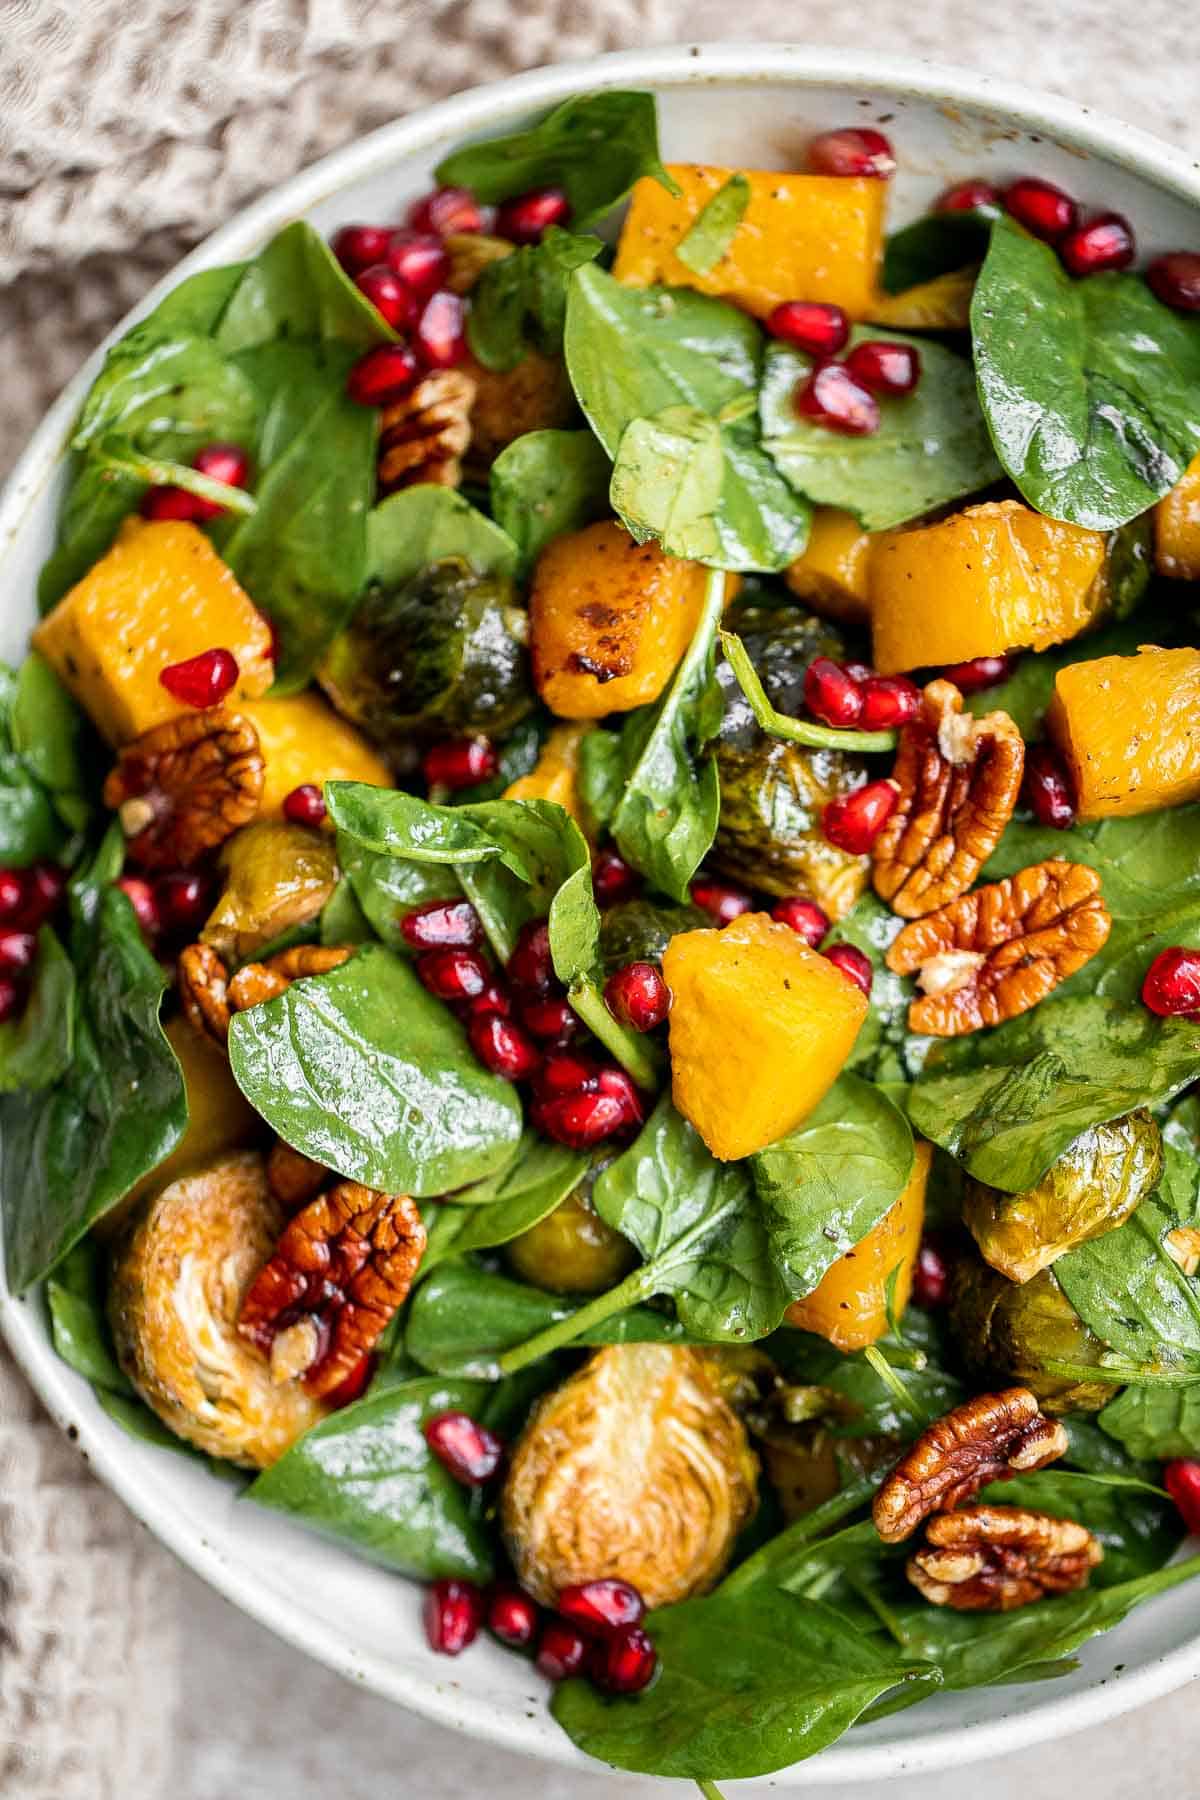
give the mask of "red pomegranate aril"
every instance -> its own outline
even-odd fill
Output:
[[[471,1644],[478,1634],[484,1611],[483,1592],[473,1584],[455,1579],[443,1579],[433,1582],[426,1590],[423,1606],[423,1620],[426,1637],[431,1649],[444,1655],[457,1656]]]
[[[37,949],[37,937],[31,933],[4,929],[0,934],[0,972],[9,975],[21,974],[31,967],[36,957]]]
[[[1200,312],[1200,253],[1180,251],[1169,253],[1154,260],[1147,268],[1145,278],[1155,296],[1165,305],[1182,312]]]
[[[565,1587],[558,1596],[557,1610],[561,1616],[586,1635],[594,1639],[606,1637],[627,1626],[639,1624],[645,1615],[645,1604],[639,1591],[630,1583],[613,1576]]]
[[[947,1303],[949,1292],[950,1270],[948,1259],[933,1236],[922,1237],[914,1269],[911,1293],[912,1302],[926,1310],[937,1310]]]
[[[176,664],[169,665],[160,672],[160,683],[175,700],[199,710],[219,706],[236,685],[240,674],[237,661],[228,649],[213,648]]]
[[[521,1009],[521,1018],[526,1029],[536,1038],[543,1042],[564,1045],[577,1036],[582,1028],[580,1020],[565,997],[552,996],[536,997],[526,1002]]]
[[[6,1022],[18,1016],[24,1005],[26,990],[22,983],[12,978],[0,975],[0,1023]]]
[[[813,301],[791,300],[777,305],[766,320],[766,328],[772,336],[807,354],[823,358],[837,355],[848,341],[850,329],[849,319],[842,308],[833,304]]]
[[[338,229],[331,241],[332,253],[345,271],[352,277],[384,259],[393,233],[389,227],[364,224],[348,224]]]
[[[409,288],[386,263],[377,263],[360,272],[355,278],[355,284],[391,328],[398,331],[407,329],[415,322],[418,315],[418,303]]]
[[[868,665],[854,660],[840,665],[848,677],[857,684],[861,685],[874,677],[874,670]]]
[[[837,967],[869,997],[873,983],[873,968],[869,957],[857,947],[849,944],[837,944],[822,954]]]
[[[470,189],[460,187],[443,187],[434,190],[413,203],[408,214],[408,225],[416,232],[445,236],[475,233],[483,230],[486,222],[484,210]]]
[[[654,1678],[658,1667],[658,1656],[650,1637],[641,1625],[627,1625],[597,1646],[590,1659],[590,1671],[596,1684],[612,1694],[631,1695],[643,1691]]]
[[[461,1004],[461,1010],[465,1018],[494,1014],[504,1018],[511,1016],[512,1008],[511,994],[498,982],[493,978],[480,993]]]
[[[154,884],[154,894],[161,930],[169,936],[194,936],[212,908],[212,884],[205,876],[189,871],[170,871],[158,877]]]
[[[640,1033],[651,1031],[664,1022],[670,1009],[671,995],[660,969],[650,961],[634,961],[618,969],[608,978],[604,990],[604,1000],[609,1011],[617,1021]]]
[[[1007,654],[978,657],[967,662],[943,667],[939,672],[941,677],[959,689],[962,694],[967,695],[995,686],[1008,679],[1015,665],[1015,658]]]
[[[1160,1016],[1190,1015],[1200,1012],[1200,951],[1173,946],[1155,956],[1144,979],[1141,992],[1142,1001],[1152,1012]]]
[[[243,488],[247,485],[250,473],[250,460],[246,452],[238,445],[225,442],[214,442],[201,449],[192,460],[192,468],[210,479],[232,487]],[[225,510],[218,507],[217,511]]]
[[[433,745],[425,755],[423,766],[424,777],[429,787],[439,786],[454,791],[459,791],[489,779],[497,770],[497,757],[494,747],[486,737],[474,737],[446,741]]]
[[[66,874],[57,864],[40,862],[32,865],[21,875],[5,871],[0,877],[0,919],[12,918],[12,922],[29,931],[36,931],[58,908],[65,894],[67,879]],[[5,904],[9,881],[3,877],[14,875],[20,890],[17,918],[10,915]]]
[[[531,1037],[516,1023],[493,1010],[472,1017],[468,1030],[468,1036],[474,1055],[494,1074],[512,1082],[528,1079],[540,1063],[541,1053]]]
[[[282,801],[282,810],[285,818],[295,824],[312,827],[323,825],[328,814],[321,787],[313,783],[302,783],[289,792]]]
[[[567,1147],[582,1150],[590,1149],[614,1136],[629,1123],[624,1102],[609,1093],[567,1093],[538,1103],[535,1112],[531,1108],[531,1115],[544,1134]]]
[[[562,1619],[552,1618],[547,1621],[541,1634],[535,1659],[537,1669],[551,1681],[559,1682],[581,1672],[589,1654],[589,1642],[579,1631]]]
[[[1038,178],[1021,178],[1009,186],[1002,197],[1008,213],[1035,236],[1049,242],[1057,242],[1076,227],[1079,221],[1079,207],[1072,197],[1052,183]]]
[[[717,924],[724,925],[754,908],[754,902],[749,892],[732,884],[703,874],[692,881],[690,888],[690,896],[693,903],[711,916]]]
[[[421,366],[413,350],[405,344],[381,344],[369,350],[353,364],[346,378],[346,394],[356,404],[371,408],[388,406],[403,398],[414,386],[421,372]]]
[[[809,666],[805,674],[803,690],[805,704],[809,712],[823,723],[839,728],[852,726],[858,723],[863,707],[863,687],[845,668],[828,657],[818,656]]]
[[[129,899],[142,931],[147,938],[154,938],[160,930],[160,920],[154,889],[148,881],[137,877],[122,877],[113,884]]]
[[[547,1055],[533,1082],[534,1093],[541,1100],[548,1100],[564,1095],[599,1091],[599,1067],[590,1059],[570,1053],[552,1052]]]
[[[831,922],[821,907],[811,900],[800,897],[791,897],[778,900],[772,908],[772,918],[777,922],[789,926],[812,948],[817,948],[829,931]]]
[[[641,877],[614,848],[608,847],[597,853],[592,868],[593,892],[598,906],[605,908],[634,897],[641,890]]]
[[[401,935],[411,947],[422,950],[440,948],[472,948],[482,941],[482,927],[474,906],[467,900],[431,900],[414,908],[400,920]]]
[[[10,869],[0,869],[0,920],[12,920],[23,909],[26,899],[26,882],[21,873]]]
[[[515,947],[507,965],[507,973],[511,982],[526,995],[548,994],[555,981],[553,962],[550,948],[548,923],[544,918],[528,921],[520,930]]]
[[[869,730],[898,728],[914,719],[920,709],[922,697],[921,692],[914,682],[903,676],[871,676],[863,683],[860,725]]]
[[[365,1392],[373,1375],[377,1358],[366,1352],[350,1372],[326,1397],[327,1402],[333,1409],[340,1409],[358,1400]]]
[[[809,144],[807,155],[808,168],[814,173],[851,178],[888,178],[896,169],[896,160],[892,144],[884,134],[874,128],[843,128],[821,134]]]
[[[1165,1464],[1163,1472],[1163,1484],[1173,1500],[1188,1531],[1193,1535],[1200,1534],[1200,1461],[1193,1459],[1172,1459]]]
[[[139,508],[142,517],[153,522],[177,521],[196,522],[213,515],[215,510],[211,503],[181,488],[170,486],[151,486],[143,496]]]
[[[851,350],[844,365],[859,382],[875,393],[891,396],[902,396],[913,392],[919,382],[921,371],[920,353],[915,347],[882,340],[862,341]]]
[[[425,300],[442,285],[449,271],[450,259],[441,238],[432,234],[403,229],[391,233],[381,258],[417,300]]]
[[[797,413],[828,429],[847,435],[864,436],[873,434],[879,428],[880,414],[877,398],[841,363],[827,361],[818,365],[808,377],[797,386],[793,404]]]
[[[498,1437],[465,1412],[452,1410],[434,1415],[425,1421],[421,1430],[432,1453],[454,1478],[465,1486],[482,1487],[495,1475],[503,1459],[504,1445]]]
[[[488,1630],[500,1641],[513,1649],[524,1649],[531,1645],[537,1634],[541,1616],[539,1607],[532,1597],[516,1586],[502,1585],[493,1589],[488,1598],[486,1622]]]
[[[970,179],[950,187],[941,194],[934,204],[933,211],[940,213],[971,211],[998,211],[1001,199],[1000,191],[990,183],[981,179]]]
[[[898,799],[898,789],[893,781],[883,779],[871,782],[856,791],[828,803],[822,811],[822,832],[826,839],[836,847],[852,854],[866,854],[891,816]]]
[[[493,228],[496,236],[522,246],[536,244],[551,226],[565,227],[571,216],[570,203],[564,191],[555,186],[530,191],[505,201],[497,208]]]
[[[627,1071],[614,1065],[599,1068],[597,1076],[597,1087],[600,1095],[618,1100],[622,1108],[625,1124],[633,1126],[640,1125],[645,1119],[645,1106],[640,1092]]]
[[[439,290],[430,297],[413,332],[414,346],[426,367],[437,369],[452,369],[465,358],[467,351],[464,302],[460,296],[447,290]]]
[[[468,1000],[478,997],[490,983],[490,972],[483,958],[474,950],[454,948],[428,950],[416,959],[415,970],[424,986],[437,997],[449,1002]]]
[[[1034,744],[1026,750],[1022,797],[1033,813],[1036,820],[1042,826],[1060,830],[1069,828],[1076,819],[1076,807],[1067,770],[1052,748],[1045,744]]]
[[[1103,213],[1070,231],[1058,246],[1061,260],[1071,275],[1080,278],[1107,270],[1119,270],[1128,267],[1134,260],[1136,249],[1132,228],[1124,217],[1115,213]]]

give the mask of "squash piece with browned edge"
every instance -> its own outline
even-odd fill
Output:
[[[926,1188],[932,1157],[932,1146],[922,1141],[916,1142],[914,1167],[907,1185],[877,1225],[831,1266],[813,1291],[788,1307],[784,1323],[820,1335],[844,1353],[858,1350],[877,1341],[887,1331],[889,1311],[898,1320],[908,1303],[923,1226]]]
[[[823,176],[797,172],[741,171],[749,187],[748,205],[722,256],[701,274],[677,256],[675,250],[702,210],[736,171],[729,168],[686,163],[667,166],[680,191],[676,196],[650,176],[636,182],[620,237],[613,272],[618,280],[637,287],[660,283],[687,287],[734,302],[756,316],[765,317],[781,302],[796,298],[837,304],[853,319],[867,318],[878,300],[887,183],[879,180]]]
[[[36,628],[32,642],[111,744],[121,745],[189,709],[161,686],[162,669],[217,647],[230,651],[238,664],[239,676],[228,702],[231,707],[264,693],[273,681],[272,635],[268,624],[204,534],[192,523],[128,519],[112,546]]]
[[[590,727],[583,725],[559,724],[552,729],[532,770],[509,785],[502,797],[508,800],[542,800],[561,805],[579,824],[584,822],[578,786],[580,747]]]
[[[955,663],[1023,648],[1039,650],[1069,640],[1093,622],[1106,601],[1101,575],[1107,551],[1105,534],[1048,518],[1012,499],[969,507],[931,525],[879,536],[870,558],[870,601],[875,667],[884,674]]]
[[[283,799],[297,786],[311,784],[321,787],[328,780],[347,780],[387,787],[394,786],[391,768],[356,727],[341,716],[315,690],[284,697],[262,699],[238,707],[257,729],[264,762],[264,783],[258,819],[280,818]]]
[[[1200,580],[1200,455],[1191,462],[1180,481],[1154,507],[1155,566],[1159,574],[1175,579]]]
[[[669,1036],[674,1103],[719,1160],[746,1158],[796,1128],[829,1090],[850,1053],[868,1008],[864,993],[832,963],[809,948],[797,934],[763,914],[745,914],[722,930],[702,929],[673,936],[661,962],[672,997]]]
[[[1200,799],[1200,650],[1145,647],[1132,657],[1110,656],[1072,664],[1058,672],[1045,726],[1068,764],[1081,820],[1133,815]]]
[[[870,617],[869,592],[871,553],[879,538],[868,533],[853,514],[836,508],[816,507],[813,514],[806,550],[785,571],[785,581],[790,590],[823,616],[848,624],[865,623]]]

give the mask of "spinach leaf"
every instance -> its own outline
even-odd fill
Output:
[[[914,1308],[905,1315],[901,1333],[889,1332],[877,1346],[908,1394],[908,1404],[902,1408],[896,1393],[862,1352],[845,1354],[814,1334],[785,1326],[764,1347],[790,1385],[822,1389],[830,1403],[821,1413],[821,1425],[835,1438],[891,1436],[906,1440],[966,1398],[960,1379],[947,1368],[948,1350],[934,1316]]]
[[[917,347],[923,364],[920,382],[912,395],[882,401],[880,429],[866,437],[845,437],[799,415],[793,403],[796,386],[809,375],[814,359],[778,343],[768,346],[760,398],[764,447],[791,486],[811,502],[853,511],[869,531],[893,528],[987,486],[1002,477],[976,396],[971,362],[937,344],[872,327],[858,327],[852,335],[852,344],[872,338]]]
[[[537,244],[528,245],[487,265],[472,291],[468,327],[469,346],[477,359],[486,368],[504,373],[516,367],[531,349],[552,357],[561,351],[566,314],[568,282],[574,270],[596,259],[605,246],[598,237],[575,235],[552,225]]]
[[[18,673],[0,663],[0,859],[8,866],[24,867],[40,859],[58,859],[68,850],[71,832],[86,822],[90,809],[81,792],[56,789],[58,779],[81,780],[74,753],[74,739],[80,728],[81,716],[45,665],[31,655]],[[30,702],[39,694],[47,707],[40,720]]]
[[[606,452],[590,431],[541,430],[524,434],[506,447],[494,461],[490,474],[491,507],[497,523],[517,543],[521,572],[530,571],[544,547],[556,537],[610,515],[608,496],[610,465]]]
[[[72,1368],[96,1388],[134,1399],[134,1389],[117,1363],[104,1312],[105,1259],[95,1239],[84,1238],[68,1253],[45,1285],[54,1351]]]
[[[43,657],[32,651],[20,666],[12,693],[9,720],[12,750],[36,782],[50,795],[56,811],[71,830],[83,830],[92,812],[85,762],[84,739],[90,736],[83,713]]]
[[[582,860],[559,888],[551,902],[548,921],[550,947],[556,974],[565,985],[572,1009],[642,1088],[652,1091],[658,1084],[662,1064],[654,1044],[613,1017],[603,996],[606,978],[600,938],[601,917],[594,897],[590,860]]]
[[[678,421],[679,408],[705,415],[719,427],[722,468],[715,514],[708,524],[689,510],[671,523],[673,544],[686,517],[689,533],[683,540],[708,544],[703,560],[728,569],[776,571],[801,553],[807,538],[810,508],[789,489],[759,444],[755,399],[762,353],[762,335],[754,321],[730,305],[687,289],[625,287],[594,266],[577,269],[569,285],[565,347],[569,375],[579,403],[607,454],[617,457],[623,434],[636,421],[655,421],[670,410]],[[639,526],[637,514],[660,518],[671,486],[655,468],[643,427],[626,454],[619,487],[634,535],[651,530],[649,523]],[[651,488],[648,498],[638,499],[641,482],[633,480],[635,465]],[[685,435],[676,452],[694,455],[693,440]],[[708,463],[714,461],[709,434]],[[703,479],[711,485],[711,465]]]
[[[1092,1573],[1090,1586],[1103,1590],[1162,1568],[1185,1536],[1177,1511],[1159,1489],[1128,1477],[1095,1475],[1055,1467],[984,1487],[980,1496],[983,1501],[1024,1507],[1081,1523],[1099,1539],[1104,1548],[1104,1560]]]
[[[719,561],[723,550],[719,517],[726,467],[722,428],[717,419],[693,406],[670,406],[651,418],[631,420],[620,437],[609,490],[612,506],[639,543],[655,537],[669,554],[700,561]]]
[[[75,971],[54,930],[44,925],[39,931],[37,954],[28,1001],[19,1017],[0,1023],[0,1092],[35,1091],[52,1085],[66,1070],[71,1062],[74,1032]]]
[[[699,274],[708,274],[729,248],[746,211],[750,198],[750,184],[741,172],[732,175],[703,207],[675,248],[675,254],[688,268]]]
[[[451,556],[462,557],[478,573],[516,574],[519,550],[505,530],[468,503],[456,490],[432,484],[419,484],[393,493],[371,510],[367,520],[366,580],[398,587],[434,563]]]
[[[511,1165],[503,1172],[447,1198],[438,1204],[429,1246],[419,1272],[421,1278],[449,1257],[494,1248],[511,1241],[544,1219],[571,1193],[587,1173],[589,1157],[526,1134]]]
[[[322,910],[318,922],[318,941],[325,946],[356,945],[372,941],[376,934],[359,902],[353,885],[347,875],[343,873]]]
[[[1099,1417],[1100,1426],[1132,1456],[1157,1461],[1200,1455],[1200,1383],[1174,1387],[1128,1386],[1105,1406]]]
[[[123,520],[137,506],[145,487],[140,480],[91,456],[71,453],[69,486],[59,514],[56,545],[39,572],[37,592],[39,609],[44,615],[72,588],[111,545]]]
[[[280,230],[244,269],[213,331],[217,347],[227,355],[283,339],[335,340],[359,352],[396,337],[378,311],[345,272],[320,234],[306,221],[298,220]]]
[[[1048,515],[1104,531],[1119,526],[1146,510],[1180,479],[1200,445],[1200,327],[1159,303],[1140,275],[1109,272],[1082,281],[1070,278],[1053,247],[1030,237],[1009,219],[997,220],[972,303],[973,348],[981,403],[999,459],[1027,501]]]
[[[880,283],[888,294],[895,294],[981,261],[987,250],[993,221],[1000,209],[984,209],[927,213],[890,235],[885,244]]]
[[[595,833],[608,828],[619,804],[625,788],[625,774],[621,732],[597,727],[586,734],[580,745],[577,781],[581,801],[586,815]]]
[[[615,90],[576,96],[562,103],[531,129],[461,148],[442,160],[434,173],[439,183],[471,187],[480,199],[491,204],[548,184],[563,188],[570,203],[572,224],[578,229],[593,222],[617,206],[640,177],[653,177],[672,194],[679,191],[659,159],[655,98],[647,92]]]
[[[932,1041],[909,1034],[907,1023],[908,1008],[917,991],[911,978],[895,975],[886,967],[885,954],[904,923],[870,891],[864,893],[845,917],[832,928],[827,944],[848,943],[870,956],[874,972],[868,1011],[845,1067],[878,1082],[908,1082],[922,1063],[922,1049]]]
[[[457,898],[462,891],[452,867],[407,861],[389,854],[368,850],[348,832],[337,834],[338,861],[369,924],[390,949],[412,954],[400,930],[401,919],[410,911],[429,900]]]
[[[381,945],[366,945],[350,961],[329,973],[294,983],[284,995],[235,1016],[229,1035],[233,1076],[256,1110],[289,1144],[342,1175],[392,1193],[441,1194],[491,1172],[509,1159],[521,1132],[520,1106],[510,1084],[486,1072],[470,1052],[463,1030],[446,1007],[426,992],[410,966]]]

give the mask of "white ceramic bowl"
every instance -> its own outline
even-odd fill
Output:
[[[298,176],[209,239],[145,300],[143,312],[186,272],[248,256],[287,220],[303,214],[324,232],[350,219],[397,218],[444,154],[466,139],[514,128],[576,92],[611,86],[651,88],[657,95],[666,155],[744,167],[796,167],[805,140],[820,129],[851,123],[884,124],[899,149],[892,221],[910,218],[951,180],[977,174],[1003,179],[1028,170],[1058,180],[1087,203],[1127,212],[1147,253],[1200,242],[1200,168],[1143,133],[1077,106],[1015,86],[914,61],[785,45],[729,45],[630,53],[546,69],[450,100],[386,127]],[[527,1663],[487,1642],[454,1664],[427,1651],[418,1620],[418,1590],[232,1495],[229,1487],[185,1459],[132,1441],[100,1411],[85,1383],[55,1358],[39,1296],[18,1301],[0,1284],[0,1328],[39,1394],[100,1475],[159,1538],[227,1598],[330,1667],[423,1715],[508,1748],[565,1763],[584,1762],[549,1716],[543,1686]],[[818,1759],[770,1778],[776,1788],[875,1779],[991,1756],[1083,1728],[1175,1688],[1200,1671],[1200,1646],[1192,1593],[1184,1588],[1148,1604],[1115,1631],[1085,1646],[1073,1671],[1056,1681],[947,1695],[852,1733]],[[60,451],[100,356],[99,351],[68,388],[35,435],[0,503],[0,657],[19,659],[35,616],[34,577],[51,544],[61,483]]]

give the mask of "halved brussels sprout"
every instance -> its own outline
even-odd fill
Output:
[[[210,1455],[250,1468],[266,1468],[328,1411],[296,1381],[274,1383],[267,1360],[239,1337],[236,1318],[246,1289],[271,1254],[286,1217],[267,1186],[265,1160],[255,1152],[220,1157],[201,1171],[173,1182],[152,1200],[115,1259],[109,1293],[109,1311],[119,1362],[141,1396],[171,1431]]]
[[[333,891],[339,875],[332,836],[282,821],[263,821],[249,824],[226,842],[219,859],[226,878],[222,895],[201,933],[201,941],[214,947],[226,961],[243,962],[289,929],[317,918]]]
[[[1009,1380],[1028,1386],[1049,1414],[1099,1410],[1116,1392],[1110,1382],[1089,1382],[1084,1374],[1062,1373],[1063,1367],[1081,1371],[1100,1364],[1107,1348],[1082,1320],[1049,1269],[1044,1269],[1020,1287],[979,1259],[965,1253],[955,1261],[951,1299],[951,1325],[971,1371],[995,1387]],[[1059,1364],[1059,1373],[1046,1367]]]
[[[614,905],[601,913],[600,946],[603,966],[606,976],[633,961],[646,961],[659,964],[672,937],[682,932],[705,928],[712,923],[711,916],[696,906],[639,898]]]
[[[965,1185],[963,1217],[986,1261],[1013,1282],[1025,1283],[1065,1252],[1124,1223],[1156,1185],[1162,1172],[1163,1157],[1160,1130],[1148,1112],[1140,1110],[1107,1123],[1093,1126],[1080,1135],[1035,1186],[1021,1193],[1006,1193],[969,1178]]]
[[[633,1245],[598,1216],[590,1198],[598,1176],[614,1159],[611,1152],[597,1153],[582,1180],[551,1213],[505,1246],[504,1255],[512,1271],[522,1279],[542,1289],[565,1294],[597,1294],[617,1284],[639,1260]]]
[[[540,1402],[513,1451],[501,1503],[502,1532],[519,1581],[541,1602],[552,1605],[564,1587],[604,1576],[631,1581],[652,1609],[710,1589],[725,1567],[737,1535],[756,1507],[757,1464],[741,1423],[724,1399],[704,1358],[689,1348],[643,1344],[611,1347],[597,1352],[578,1372]]]

